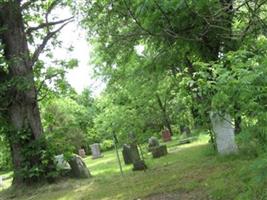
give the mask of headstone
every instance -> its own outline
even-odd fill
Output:
[[[151,148],[151,150],[153,158],[157,158],[167,155],[167,146],[165,145],[161,145],[159,146],[158,146]]]
[[[82,158],[77,155],[74,156],[74,157],[69,160],[69,164],[71,168],[71,172],[72,176],[74,176],[76,178],[87,178],[91,177],[91,175],[86,165],[82,159]]]
[[[144,161],[145,160],[138,160],[134,162],[133,165],[133,169],[131,170],[136,171],[143,170],[147,169],[147,167]]]
[[[58,155],[57,154],[54,158],[54,162],[55,162],[57,169],[62,170],[70,170],[71,168],[68,162],[64,159],[64,155],[62,154]]]
[[[169,130],[168,129],[164,129],[166,130],[162,131],[162,138],[164,142],[171,141],[171,134]]]
[[[131,154],[131,150],[129,145],[125,144],[124,143],[122,153],[125,165],[131,164],[133,163],[132,161]]]
[[[130,143],[131,141],[130,146],[130,151],[131,151],[130,153],[133,164],[133,171],[139,170],[143,170],[147,169],[147,167],[144,161],[142,160],[141,159],[139,153],[137,144],[137,140],[136,136],[132,133],[130,133],[129,135]]]
[[[152,148],[157,147],[159,146],[159,142],[157,138],[153,136],[149,138],[148,143],[148,151],[150,152]]]
[[[83,158],[87,157],[86,156],[85,150],[82,148],[80,150],[79,148],[78,154],[79,152],[79,156],[81,156]]]
[[[214,133],[215,133],[216,146],[217,146],[218,153],[223,155],[232,154],[237,152],[237,146],[235,142],[234,128],[232,124],[232,120],[229,114],[223,114],[212,112],[211,111],[210,116],[211,120]]]
[[[92,154],[92,158],[95,159],[103,157],[101,154],[100,149],[100,144],[99,143],[95,143],[91,145],[90,146]]]

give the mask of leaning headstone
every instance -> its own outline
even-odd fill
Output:
[[[130,145],[130,149],[131,153],[130,153],[133,164],[133,171],[139,170],[143,170],[147,169],[147,167],[144,161],[142,160],[141,160],[138,149],[137,143],[137,139],[135,135],[136,134],[130,133],[129,135],[130,143],[131,141]]]
[[[142,170],[148,169],[147,168],[147,167],[144,161],[142,160],[141,159],[139,153],[138,148],[136,144],[130,144],[131,156],[133,164],[133,171]]]
[[[159,146],[153,147],[151,150],[153,158],[157,158],[167,155],[167,146],[165,145],[161,145]]]
[[[125,144],[123,146],[122,153],[125,165],[131,164],[133,163],[132,161],[131,154],[131,150],[129,145]]]
[[[68,162],[64,159],[64,155],[62,154],[58,155],[57,154],[54,158],[54,162],[55,162],[57,169],[62,170],[70,170],[71,168]]]
[[[235,142],[234,128],[232,124],[232,120],[229,114],[223,114],[212,112],[210,115],[211,120],[214,133],[215,133],[215,137],[217,149],[219,154],[223,155],[232,154],[237,152],[237,146]]]
[[[169,130],[168,129],[164,129],[166,130],[162,131],[162,138],[164,142],[171,141],[171,134]]]
[[[79,148],[78,154],[79,152],[79,156],[81,156],[83,158],[87,157],[86,156],[85,150],[82,148],[80,150]]]
[[[82,158],[77,155],[74,156],[74,157],[69,160],[69,164],[71,168],[71,173],[73,177],[78,178],[87,178],[91,177],[91,175],[86,165],[82,159]]]
[[[153,136],[149,138],[148,143],[148,151],[150,152],[152,148],[157,147],[159,146],[159,142],[157,138]]]
[[[99,143],[95,143],[91,145],[90,146],[92,154],[92,158],[95,159],[103,157],[103,155],[101,155],[100,148],[100,144]]]

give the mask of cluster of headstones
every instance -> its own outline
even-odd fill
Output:
[[[55,156],[55,162],[58,169],[64,174],[69,174],[74,177],[79,178],[89,178],[91,175],[82,158],[86,157],[86,154],[84,149],[80,149],[79,151],[79,155],[75,155],[70,159],[67,162],[63,154]],[[95,159],[103,157],[103,156],[100,151],[100,145],[97,143],[90,145],[92,154],[92,159]]]
[[[165,145],[160,145],[160,144],[157,138],[155,137],[151,137],[150,139],[149,137],[148,146],[148,151],[152,153],[153,158],[159,158],[159,157],[167,155],[167,146]]]
[[[139,153],[138,146],[135,142],[130,143],[132,144],[124,144],[123,146],[122,153],[124,161],[124,162],[126,165],[133,164],[133,170],[143,170],[147,168],[147,167],[144,162],[144,160],[142,160]],[[167,155],[167,146],[165,145],[161,145],[156,137],[151,137],[148,142],[148,151],[152,153],[152,157],[155,158],[159,158],[159,157]]]

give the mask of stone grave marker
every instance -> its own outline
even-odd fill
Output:
[[[86,165],[82,159],[82,158],[77,155],[75,155],[69,160],[69,164],[71,168],[71,173],[73,177],[78,178],[87,178],[91,177],[91,175]]]
[[[81,156],[83,158],[87,157],[86,156],[85,150],[82,148],[80,150],[79,148],[78,154],[79,152],[79,156]]]
[[[54,158],[54,162],[55,162],[57,169],[62,170],[70,170],[71,168],[68,162],[64,159],[64,155],[62,154],[58,155],[57,154]]]
[[[171,134],[169,130],[167,129],[166,129],[162,131],[162,138],[164,142],[171,141],[172,137],[171,139]]]
[[[147,168],[147,167],[144,161],[142,160],[141,160],[137,145],[135,144],[130,144],[131,158],[132,158],[133,166],[133,171],[142,170],[148,169]]]
[[[148,150],[150,153],[151,149],[151,148],[158,147],[160,145],[158,139],[155,137],[153,136],[149,138],[148,143]]]
[[[131,154],[131,150],[129,145],[125,144],[123,146],[122,153],[125,165],[131,164],[133,163],[132,161]]]
[[[210,117],[212,124],[213,130],[215,134],[216,145],[217,147],[218,153],[223,155],[232,154],[237,152],[237,146],[235,142],[234,128],[231,121],[233,121],[232,120],[229,114],[223,114],[212,112],[210,113]]]
[[[157,158],[167,155],[168,151],[167,153],[167,146],[165,145],[162,145],[152,148],[152,152],[151,150],[153,158]]]
[[[137,143],[137,139],[135,134],[134,133],[130,133],[129,135],[130,145],[130,153],[133,164],[133,171],[142,170],[148,169],[147,168],[147,167],[144,161],[144,160],[141,159],[140,156],[138,149]]]
[[[103,155],[101,155],[100,146],[100,144],[99,143],[95,143],[91,145],[90,146],[92,154],[92,159],[95,159],[103,157]]]
[[[167,155],[167,146],[165,145],[160,145],[160,144],[157,138],[155,137],[151,137],[150,139],[149,137],[148,145],[149,151],[151,151],[153,158],[159,158],[159,157]]]

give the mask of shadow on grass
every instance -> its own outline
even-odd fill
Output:
[[[172,196],[179,195],[185,199],[201,195],[206,197],[211,194],[215,196],[219,194],[227,199],[231,199],[236,194],[235,190],[227,190],[227,185],[223,185],[224,181],[226,177],[235,182],[234,186],[238,187],[242,186],[238,178],[238,167],[244,163],[238,157],[224,158],[216,156],[211,145],[207,144],[207,140],[203,140],[177,147],[167,144],[170,153],[167,156],[156,159],[152,159],[150,154],[145,154],[146,162],[149,168],[148,170],[139,172],[131,172],[131,166],[123,166],[124,176],[120,176],[118,165],[114,151],[104,153],[104,157],[97,160],[85,159],[87,165],[94,176],[90,179],[81,180],[73,179],[67,179],[59,181],[55,184],[39,186],[28,188],[22,188],[15,191],[11,189],[0,192],[0,198],[19,200],[25,200],[27,199],[36,200],[96,200],[100,199],[105,200],[124,200],[151,198],[159,198],[163,195]],[[224,191],[223,195],[219,193]],[[232,172],[235,173],[233,177]]]

